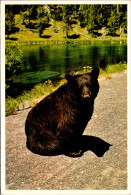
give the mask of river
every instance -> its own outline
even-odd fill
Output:
[[[86,67],[91,67],[98,66],[104,69],[109,64],[113,65],[122,62],[127,62],[127,44],[66,44],[61,44],[59,45],[40,45],[22,46],[22,55],[23,53],[22,62],[22,69],[20,74],[14,76],[15,82],[13,87],[9,92],[8,90],[9,95],[14,94],[14,93],[19,94],[19,91],[28,90],[37,83],[39,83],[49,79],[54,80],[58,78],[61,74],[76,71],[82,70]]]

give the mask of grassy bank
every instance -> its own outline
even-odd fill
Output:
[[[5,102],[6,116],[13,114],[15,114],[18,108],[18,105],[26,101],[31,101],[37,98],[39,98],[44,95],[44,97],[46,96],[55,90],[62,85],[62,84],[67,81],[64,79],[64,75],[65,74],[61,75],[61,80],[54,84],[49,80],[43,83],[41,83],[37,85],[30,91],[25,91],[19,96],[15,99],[10,97],[7,98]],[[122,71],[127,69],[127,64],[125,63],[121,63],[113,65],[108,65],[105,70],[101,69],[100,68],[100,73],[99,78],[105,75],[106,79],[111,79],[113,73],[118,73],[122,72]],[[77,72],[72,72],[72,74],[80,74],[84,73],[89,72],[91,71],[89,67],[84,67],[84,70],[80,71],[76,73]],[[34,105],[36,103],[35,101]]]
[[[114,43],[118,44],[117,43],[121,44],[123,43],[127,43],[127,39],[124,39],[124,38],[120,40],[119,38],[114,38],[116,37],[112,38],[111,37],[109,38],[105,38],[98,40],[100,39],[95,38],[91,38],[88,40],[78,40],[68,39],[64,40],[66,39],[60,40],[39,40],[31,41],[33,40],[23,41],[12,41],[10,40],[6,41],[6,45],[17,45],[15,44],[23,46],[32,45],[47,45],[51,44],[49,45],[60,44],[90,44],[97,43],[102,44],[100,43],[107,44]]]

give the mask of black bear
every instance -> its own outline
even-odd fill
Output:
[[[84,151],[80,147],[79,143],[85,128],[88,122],[91,118],[93,112],[94,102],[99,90],[98,78],[99,72],[99,68],[95,67],[90,73],[81,74],[73,76],[67,73],[65,77],[67,82],[60,87],[55,91],[46,97],[32,108],[27,117],[25,125],[25,130],[27,138],[27,145],[28,149],[35,153],[43,155],[53,155],[58,152],[58,153],[62,153],[66,155],[74,157],[81,156]]]

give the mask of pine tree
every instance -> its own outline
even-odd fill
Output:
[[[45,5],[39,5],[37,8],[37,20],[36,21],[37,25],[36,25],[38,29],[39,33],[40,38],[42,35],[43,30],[45,30],[45,29],[48,25],[50,18],[50,10],[49,6]]]
[[[72,15],[74,10],[74,6],[72,5],[63,5],[62,8],[62,16],[63,26],[63,30],[66,34],[66,38],[68,38],[68,34],[70,29],[71,29],[72,25],[72,20],[73,16]]]
[[[5,33],[8,37],[9,39],[9,35],[13,33],[14,32],[15,22],[14,18],[13,9],[12,5],[6,5],[5,10]]]

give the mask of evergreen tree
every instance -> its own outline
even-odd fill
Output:
[[[81,5],[79,9],[79,19],[81,27],[85,27],[86,25],[88,33],[91,33],[92,34],[95,29],[99,29],[100,23],[100,9],[99,11],[100,6],[98,5]]]
[[[45,5],[39,5],[37,8],[37,17],[36,22],[37,24],[36,25],[38,28],[40,38],[42,35],[43,30],[45,30],[45,29],[48,25],[50,18],[50,10],[49,6]]]
[[[123,30],[127,32],[127,6],[125,5],[120,5],[120,24],[121,28],[125,29]]]
[[[119,19],[119,13],[116,13],[116,9],[114,9],[114,5],[112,8],[111,6],[111,13],[109,18],[108,16],[108,21],[107,26],[110,34],[115,35],[115,33],[118,27]]]
[[[6,5],[5,10],[5,33],[8,37],[9,39],[9,35],[13,33],[14,31],[15,23],[13,9],[12,5]]]
[[[62,5],[49,5],[50,9],[51,17],[54,21],[62,21]]]
[[[33,23],[35,23],[36,18],[37,20],[37,5],[28,5],[24,6],[21,10],[21,15],[22,15],[24,19],[23,18],[26,27],[29,28],[34,28],[34,24],[32,24],[32,20],[33,21],[35,21]]]
[[[62,16],[63,26],[63,30],[66,34],[66,38],[68,38],[68,35],[70,28],[71,30],[72,24],[73,15],[72,15],[74,10],[74,6],[72,5],[63,5],[62,8]]]

